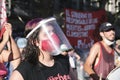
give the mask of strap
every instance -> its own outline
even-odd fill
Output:
[[[120,55],[120,54],[115,48],[114,46],[113,48],[117,54],[119,57]]]

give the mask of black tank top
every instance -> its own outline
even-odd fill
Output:
[[[71,80],[70,76],[69,75],[69,64],[68,60],[59,60],[55,61],[55,62],[54,66],[50,67],[48,67],[44,65],[42,65],[42,68],[39,64],[37,65],[32,65],[31,63],[27,62],[22,62],[18,67],[16,70],[20,72],[20,73],[24,79],[25,80]],[[66,58],[61,58],[64,59]]]

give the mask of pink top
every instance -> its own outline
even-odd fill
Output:
[[[107,51],[101,42],[99,42],[100,46],[101,46],[100,49],[100,58],[97,65],[95,67],[94,65],[94,70],[99,76],[102,75],[102,78],[106,79],[107,75],[111,72],[109,71],[112,71],[114,67],[114,50],[113,50],[110,52]]]

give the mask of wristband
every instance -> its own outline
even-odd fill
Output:
[[[90,74],[90,77],[94,80],[99,80],[99,76],[96,74]]]

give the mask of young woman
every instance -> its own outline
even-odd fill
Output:
[[[49,18],[51,19],[46,19],[39,22],[38,26],[37,26],[27,35],[28,41],[27,45],[23,52],[26,54],[25,57],[25,59],[18,67],[13,73],[10,79],[11,80],[56,80],[71,80],[71,78],[69,74],[69,58],[66,51],[61,52],[59,48],[62,42],[61,41],[60,36],[60,32],[58,36],[56,33],[60,31],[55,31],[55,27],[56,29],[58,25],[55,25],[55,21],[54,18]],[[65,47],[65,46],[60,49],[64,50],[63,49],[68,51],[68,47]],[[64,40],[63,38],[63,42],[67,42]],[[63,37],[62,35],[61,37]]]

